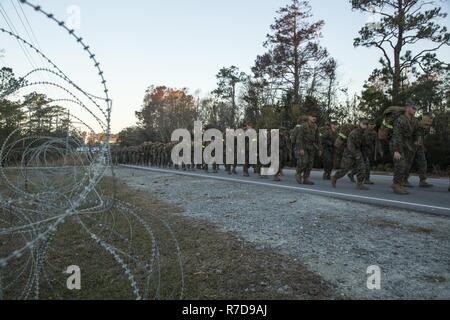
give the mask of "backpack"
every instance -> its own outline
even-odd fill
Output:
[[[393,132],[395,121],[405,112],[405,108],[403,107],[393,106],[388,108],[387,108],[383,114],[383,121],[378,131],[378,139],[382,142],[389,142]]]
[[[347,145],[347,141],[348,137],[350,134],[357,126],[350,124],[346,124],[339,128],[339,129],[337,138],[335,142],[335,147],[338,152],[342,152],[345,148]]]

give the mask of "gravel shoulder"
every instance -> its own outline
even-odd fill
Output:
[[[450,299],[450,219],[411,211],[386,208],[274,188],[167,174],[132,169],[118,168],[115,172],[117,177],[133,189],[148,192],[153,196],[183,209],[182,214],[186,217],[211,223],[223,231],[235,234],[258,249],[268,249],[283,255],[290,256],[323,279],[340,295],[354,299]],[[381,267],[381,290],[367,290],[367,268],[374,265]]]

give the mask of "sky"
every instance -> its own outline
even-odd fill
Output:
[[[116,1],[106,0],[32,0],[61,19],[75,22],[76,32],[89,44],[102,66],[113,101],[112,130],[117,132],[136,123],[135,112],[141,108],[145,90],[151,85],[163,85],[179,88],[187,87],[192,94],[199,89],[204,97],[215,88],[216,80],[215,76],[220,68],[233,65],[249,73],[257,55],[264,53],[263,43],[279,8],[288,4],[289,0],[143,0]],[[321,43],[338,62],[339,82],[357,94],[373,69],[377,66],[380,54],[376,49],[354,48],[353,41],[359,30],[371,17],[352,10],[348,0],[310,0],[315,20],[325,20]],[[85,54],[69,36],[48,19],[25,6],[24,11],[35,33],[28,35],[18,19],[10,0],[0,0],[1,4],[24,38],[35,36],[41,49],[71,78],[87,91],[100,94],[101,90],[96,73]],[[0,63],[12,65],[17,75],[30,69],[24,56],[17,48],[17,43],[0,35],[0,48],[7,50]],[[450,49],[446,48],[439,53],[450,61]],[[444,11],[450,12],[449,1],[443,1]],[[0,16],[0,27],[6,27],[4,19]],[[80,20],[73,20],[79,10]],[[442,22],[450,27],[449,18]]]

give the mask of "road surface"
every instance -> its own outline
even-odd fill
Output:
[[[311,180],[315,182],[314,186],[299,185],[295,179],[295,170],[285,170],[281,182],[275,182],[270,179],[263,179],[252,173],[250,177],[243,177],[241,168],[238,168],[238,175],[229,175],[222,170],[218,174],[208,173],[202,170],[192,171],[182,171],[140,166],[122,165],[125,167],[188,176],[201,177],[218,180],[282,188],[307,193],[347,200],[354,201],[386,207],[392,207],[417,211],[446,216],[450,216],[450,194],[448,190],[449,179],[429,179],[430,183],[434,184],[434,187],[425,189],[417,187],[408,190],[411,195],[403,196],[394,194],[390,187],[392,183],[392,177],[384,175],[373,175],[371,178],[375,185],[369,186],[370,190],[366,191],[357,190],[354,184],[346,177],[338,181],[338,185],[336,189],[332,188],[329,181],[322,180],[322,172],[318,171],[312,171]],[[418,186],[419,181],[417,177],[411,177],[410,182],[414,185]]]

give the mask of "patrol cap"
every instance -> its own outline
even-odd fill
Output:
[[[417,110],[417,106],[412,100],[408,100],[405,105],[405,107],[410,107],[416,110]]]
[[[369,123],[369,120],[365,118],[362,118],[359,120],[360,124],[369,125],[370,121]]]
[[[305,115],[303,115],[299,117],[298,120],[299,123],[303,123],[303,122],[307,121],[307,116]]]

